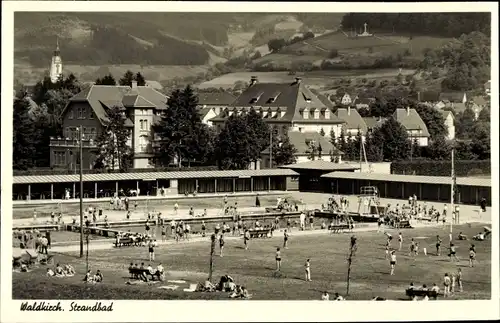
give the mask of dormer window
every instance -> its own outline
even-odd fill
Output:
[[[272,118],[276,117],[277,113],[277,111],[273,111],[272,110],[271,115]]]
[[[286,111],[282,110],[280,112],[280,116],[282,119],[285,115]]]
[[[267,118],[268,114],[268,111],[266,110],[265,109],[262,113],[262,118]]]
[[[253,97],[250,101],[250,104],[253,104],[259,101],[259,100],[263,94],[263,92],[260,92],[257,96]]]
[[[331,110],[327,109],[325,111],[325,119],[330,119],[330,111]]]
[[[228,116],[232,116],[233,115],[233,111],[228,111]]]
[[[278,97],[281,93],[279,92],[275,92],[275,94],[274,92],[268,100],[267,103],[274,103]]]
[[[308,119],[309,117],[309,108],[308,110],[307,108],[303,110],[303,117],[304,119]]]
[[[317,108],[314,112],[314,119],[319,119],[320,113],[320,112]]]

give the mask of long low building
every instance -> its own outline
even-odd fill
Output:
[[[298,190],[298,173],[289,169],[262,169],[264,170],[191,171],[151,172],[117,173],[83,174],[83,190],[85,198],[109,197],[122,191],[136,190],[140,195],[174,195],[194,192],[195,190],[200,193],[219,193],[246,192]],[[79,197],[79,175],[45,175],[37,176],[32,175],[28,176],[13,176],[13,200],[40,199],[65,199],[68,191],[71,198]]]
[[[364,173],[356,172],[332,172],[321,176],[322,182],[322,189],[331,193],[346,195],[358,195],[361,187],[370,186],[378,187],[379,194],[382,198],[405,199],[414,194],[421,200],[441,202],[451,201],[451,178],[439,176],[422,176],[390,174]],[[478,205],[482,198],[485,198],[488,204],[491,205],[491,178],[463,178],[459,177],[456,180],[457,203]]]

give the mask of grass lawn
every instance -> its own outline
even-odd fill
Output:
[[[28,273],[13,273],[13,299],[227,299],[227,293],[189,293],[181,291],[190,283],[200,282],[207,278],[210,245],[208,241],[185,244],[165,245],[157,249],[157,261],[161,261],[167,271],[166,280],[181,279],[188,281],[184,287],[182,283],[177,291],[170,291],[157,288],[170,283],[165,282],[149,285],[127,286],[128,275],[127,268],[130,263],[148,263],[147,247],[139,247],[90,251],[90,265],[92,270],[100,269],[104,275],[105,282],[99,285],[84,285],[81,281],[85,271],[85,261],[78,258],[76,253],[55,256],[55,262],[73,264],[78,274],[74,277],[58,278],[44,277],[45,267],[39,267]],[[346,293],[346,259],[350,234],[291,236],[289,249],[282,252],[282,278],[273,278],[275,264],[274,255],[276,248],[283,242],[279,232],[276,238],[251,241],[249,250],[244,250],[240,239],[227,239],[224,257],[219,257],[217,249],[214,264],[214,281],[218,281],[221,275],[228,274],[235,278],[236,283],[246,286],[255,300],[319,300],[322,291]],[[360,232],[356,234],[358,238],[358,251],[353,263],[351,277],[351,292],[347,299],[366,300],[378,295],[392,300],[405,299],[404,290],[411,281],[417,285],[437,283],[441,286],[444,273],[456,272],[459,266],[463,270],[464,292],[455,294],[452,299],[489,299],[491,295],[491,241],[475,242],[478,262],[475,268],[469,268],[467,258],[470,241],[456,241],[458,255],[462,260],[458,263],[452,262],[444,255],[434,256],[435,235],[440,234],[445,242],[448,232],[439,226],[402,231],[405,237],[405,248],[399,253],[395,276],[389,276],[389,263],[384,258],[385,237],[382,233],[370,232]],[[414,238],[430,252],[427,256],[419,255],[415,260],[407,255],[410,238]],[[481,224],[456,226],[454,232],[462,231],[470,237],[483,229]],[[304,263],[307,258],[311,259],[312,282],[303,281]],[[392,229],[393,236],[398,233]]]

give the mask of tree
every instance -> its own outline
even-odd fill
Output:
[[[116,85],[116,81],[111,73],[108,73],[110,74],[104,76],[104,77],[96,79],[95,84],[98,85],[107,85],[114,86]]]
[[[379,132],[375,132],[375,136],[373,132],[369,132],[366,136],[365,150],[366,152],[367,160],[370,162],[379,162],[383,161],[384,158],[383,153],[383,138],[379,136],[382,134]]]
[[[444,137],[438,137],[435,139],[431,140],[429,145],[425,150],[424,156],[435,160],[450,160],[451,156],[451,145],[446,141]]]
[[[407,133],[405,129],[398,121],[393,118],[388,118],[382,125],[378,127],[373,131],[373,135],[375,138],[379,138],[381,145],[382,143],[383,159],[385,160],[389,160],[393,161],[398,160],[404,160],[408,158],[410,154],[411,144],[408,138]]]
[[[107,120],[103,120],[103,128],[101,133],[96,137],[95,144],[97,148],[96,153],[97,161],[112,169],[118,169],[121,171],[126,171],[131,166],[129,162],[131,154],[131,149],[128,145],[127,142],[130,136],[130,131],[126,128],[125,123],[126,118],[121,107],[113,106],[107,112]]]
[[[325,136],[325,132],[323,128],[321,128],[319,134],[320,132],[320,135],[324,137]]]
[[[490,128],[490,122],[476,122],[473,127],[471,133],[471,144],[470,148],[472,153],[479,159],[484,160],[491,158],[490,133],[491,133]]]
[[[490,122],[491,118],[491,111],[489,107],[485,107],[487,108],[484,108],[479,112],[478,119],[477,121],[482,122]]]
[[[142,74],[139,72],[138,71],[134,78],[137,83],[138,86],[146,86],[146,81]]]
[[[359,128],[358,131],[353,141],[352,142],[352,150],[353,158],[355,158],[358,160],[362,160],[363,156],[362,157],[361,143],[363,139],[362,138],[361,130]]]
[[[313,160],[315,160],[318,155],[318,148],[315,144],[314,141],[311,141],[308,145],[308,151],[307,149],[308,155],[308,159]]]
[[[436,140],[444,138],[448,135],[448,130],[445,125],[445,121],[443,115],[435,108],[427,106],[428,105],[418,104],[415,108],[417,112],[420,116],[422,120],[426,125],[430,135],[430,140]]]
[[[255,138],[252,138],[253,133],[248,128],[247,120],[245,116],[241,116],[231,115],[226,121],[222,129],[217,138],[216,151],[216,156],[219,168],[225,170],[246,169],[250,163],[256,157],[252,155],[255,154]]]
[[[272,52],[279,52],[285,45],[286,47],[286,42],[284,39],[280,38],[281,39],[273,39],[269,40],[268,44],[268,49]]]
[[[135,79],[135,75],[129,70],[127,70],[123,76],[119,81],[119,85],[124,86],[132,86],[132,81],[136,80]]]
[[[253,139],[251,143],[251,161],[257,161],[260,157],[262,151],[269,147],[270,141],[270,133],[271,129],[268,124],[265,123],[262,118],[255,110],[251,109],[245,116],[246,126],[248,128],[247,132],[248,131]]]
[[[273,165],[278,166],[290,164],[294,164],[296,161],[296,156],[297,150],[294,145],[290,142],[289,137],[287,132],[280,136],[277,135],[277,131],[273,131],[273,150],[272,148],[273,156]]]
[[[17,98],[14,100],[13,111],[13,125],[14,123],[13,132],[13,168],[19,170],[25,170],[37,165],[36,164],[36,149],[39,136],[39,129],[33,125],[33,121],[30,115],[30,104],[28,100],[24,98]]]
[[[475,121],[475,114],[473,110],[469,107],[467,107],[463,112],[463,113],[458,114],[456,120],[456,134],[457,138],[464,139],[469,139],[470,137],[469,131],[473,128]]]
[[[178,166],[181,167],[183,159],[189,162],[196,160],[198,161],[210,159],[208,153],[211,148],[211,144],[207,141],[210,136],[209,131],[203,123],[197,109],[198,99],[189,85],[183,91],[175,90],[171,95],[167,102],[167,109],[159,122],[154,129],[161,142],[159,151],[159,160],[164,164],[168,165],[176,158]]]

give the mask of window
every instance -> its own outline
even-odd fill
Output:
[[[140,136],[139,139],[139,152],[146,152],[147,148],[148,140],[147,141],[147,136]]]
[[[82,107],[82,119],[85,119],[86,117],[87,109],[84,107]]]
[[[69,111],[68,116],[69,119],[73,119],[74,117],[74,111],[72,107]]]
[[[56,165],[63,166],[61,165],[66,165],[66,156],[65,152],[57,151],[55,151],[54,154],[54,160],[53,164]]]
[[[91,110],[89,114],[89,119],[94,119],[94,112]]]
[[[70,127],[66,127],[65,129],[65,133],[64,134],[66,138],[71,138],[71,129]]]
[[[148,120],[146,120],[148,119],[144,120],[144,130],[148,130],[149,129],[148,126]]]
[[[143,130],[144,128],[144,120],[140,120],[140,130]]]

